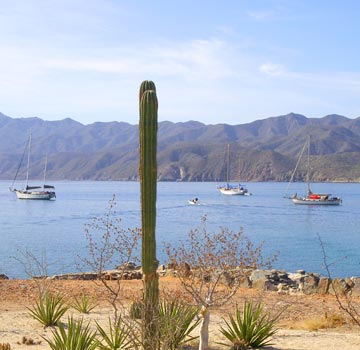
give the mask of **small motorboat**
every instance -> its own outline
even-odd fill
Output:
[[[188,200],[188,203],[192,205],[199,205],[200,203],[199,204],[199,199],[197,198],[192,199]]]

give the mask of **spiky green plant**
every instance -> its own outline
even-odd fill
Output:
[[[131,330],[129,326],[123,322],[121,318],[118,318],[116,322],[112,323],[109,317],[109,327],[107,331],[96,322],[97,328],[99,335],[97,342],[98,349],[103,350],[118,350],[122,349],[122,350],[134,348],[134,340],[131,336]]]
[[[69,308],[65,303],[63,298],[58,292],[54,297],[50,292],[46,292],[44,296],[40,296],[35,305],[31,308],[27,308],[31,316],[45,326],[45,327],[57,325],[60,319],[66,312]]]
[[[178,300],[166,300],[166,299],[159,303],[159,328],[161,348],[172,350],[177,349],[182,345],[199,337],[193,336],[191,334],[200,322],[200,319],[196,319],[199,312],[199,308],[185,303]]]
[[[272,318],[268,312],[264,312],[262,303],[253,304],[253,301],[247,302],[245,301],[242,314],[237,304],[235,310],[235,317],[229,314],[229,321],[222,319],[225,323],[226,327],[221,327],[220,331],[233,345],[234,349],[239,345],[253,348],[257,348],[269,345],[271,345],[270,338],[278,331],[275,327],[277,322],[277,317]]]
[[[141,199],[142,231],[142,263],[144,290],[143,294],[144,306],[143,329],[143,345],[145,350],[151,350],[156,348],[158,339],[158,305],[159,291],[157,270],[158,264],[156,257],[156,236],[155,232],[156,222],[157,169],[157,140],[158,118],[158,102],[154,82],[146,81],[141,84],[139,96],[140,100],[139,143],[140,143],[140,158],[139,171],[140,177]]]
[[[71,307],[78,311],[79,312],[84,314],[88,314],[98,305],[94,302],[95,301],[88,296],[89,295],[83,294],[82,294],[80,298],[75,297],[73,302],[71,303]]]
[[[68,317],[67,330],[61,322],[58,323],[58,329],[53,330],[53,340],[51,340],[44,338],[49,345],[52,350],[95,350],[97,347],[96,336],[96,332],[91,332],[89,322],[85,326],[82,319],[79,321],[75,321],[72,317]]]

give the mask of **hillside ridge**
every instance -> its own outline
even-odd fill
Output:
[[[230,143],[231,157],[230,178],[235,181],[288,181],[294,168],[301,149],[310,133],[312,137],[311,153],[312,175],[313,181],[360,181],[360,118],[352,119],[336,114],[328,115],[321,118],[308,118],[302,114],[291,113],[284,115],[271,117],[244,124],[232,125],[222,123],[207,125],[197,121],[177,122],[164,121],[159,123],[158,140],[158,177],[160,181],[224,181],[226,177],[226,146]],[[47,177],[54,180],[138,180],[138,126],[123,122],[97,122],[86,126],[70,118],[54,121],[46,121],[36,117],[30,118],[12,118],[0,112],[0,179],[12,179],[16,172],[29,134],[32,133],[32,165],[30,178],[41,179],[43,175],[44,157],[48,156]],[[300,173],[296,179],[302,182],[304,174]]]

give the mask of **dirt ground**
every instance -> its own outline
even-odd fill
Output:
[[[334,297],[329,295],[280,295],[274,292],[261,292],[250,289],[240,289],[231,301],[225,306],[213,309],[211,315],[210,337],[211,349],[217,349],[224,348],[216,344],[221,338],[219,331],[220,326],[223,322],[222,318],[233,312],[235,303],[242,305],[243,301],[253,299],[262,301],[268,311],[274,315],[281,312],[278,325],[279,330],[272,340],[273,344],[266,349],[279,350],[324,350],[356,350],[360,350],[360,328],[352,323],[350,319],[340,309]],[[27,307],[34,305],[40,289],[44,287],[43,282],[31,280],[0,280],[0,345],[9,343],[12,349],[29,349],[29,345],[24,344],[31,338],[31,349],[51,349],[42,337],[52,337],[51,328],[44,329],[41,324],[30,316]],[[96,300],[97,307],[88,315],[80,315],[75,309],[70,309],[64,317],[64,322],[70,314],[90,321],[95,320],[100,323],[107,323],[109,318],[113,314],[106,288],[102,285],[93,281],[64,281],[48,280],[45,287],[50,291],[59,292],[69,303],[75,298],[85,294]],[[142,287],[142,282],[138,280],[121,281],[120,299],[124,306],[128,306],[132,301],[141,295]],[[163,294],[175,296],[192,302],[183,292],[176,278],[165,277],[160,279],[160,288]],[[112,285],[116,285],[116,281],[111,281]],[[355,303],[360,304],[359,298]]]

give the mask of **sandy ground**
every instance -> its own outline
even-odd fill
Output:
[[[272,340],[272,346],[268,346],[267,349],[278,350],[332,350],[360,350],[360,329],[352,324],[345,314],[340,311],[334,297],[330,296],[280,295],[273,292],[260,293],[249,289],[240,289],[228,306],[212,310],[211,318],[210,339],[211,349],[225,349],[215,343],[222,339],[218,329],[222,323],[222,318],[232,311],[236,302],[240,304],[246,299],[253,299],[262,300],[271,313],[276,313],[283,309],[279,322],[279,330]],[[42,325],[31,317],[26,307],[32,307],[38,295],[39,287],[44,286],[38,282],[26,280],[2,280],[0,284],[0,345],[9,343],[12,349],[51,349],[42,337],[52,338],[52,328],[44,329]],[[101,284],[97,284],[91,281],[51,281],[47,283],[46,289],[60,292],[69,303],[76,297],[86,294],[96,299],[97,306],[89,315],[83,315],[71,308],[64,317],[65,323],[68,315],[72,315],[76,318],[83,318],[94,324],[94,320],[105,325],[113,314],[113,308],[109,305],[106,289]],[[141,281],[122,281],[121,301],[126,306],[141,293],[142,286]],[[186,298],[181,292],[176,280],[169,278],[161,278],[160,283],[161,290],[166,294],[177,295],[182,298]],[[327,323],[326,328],[315,330],[308,330],[320,327],[316,325]],[[35,343],[29,346],[25,341]],[[356,301],[360,304],[360,300]]]

